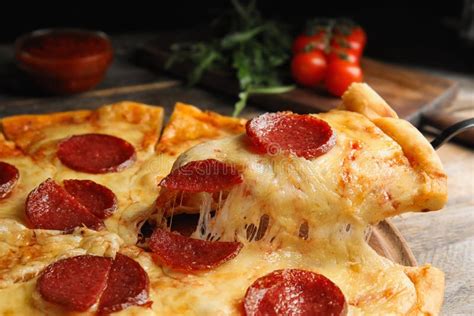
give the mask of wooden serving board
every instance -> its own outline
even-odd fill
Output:
[[[370,246],[379,254],[391,260],[396,263],[406,266],[417,266],[417,261],[406,241],[397,228],[389,220],[385,220],[372,227],[372,230],[369,239]]]
[[[419,124],[423,113],[434,110],[450,103],[457,94],[458,86],[456,82],[417,71],[383,63],[369,58],[363,58],[362,65],[364,73],[364,80],[372,86],[395,110],[399,115],[415,124]],[[333,108],[340,102],[339,98],[334,97],[323,91],[298,87],[293,90],[284,94],[256,95],[250,99],[255,104],[273,110],[292,110],[303,113],[327,111]],[[164,70],[164,65],[170,54],[169,48],[172,43],[186,40],[186,34],[172,32],[159,34],[156,39],[145,44],[140,55],[143,64],[160,70]],[[220,71],[210,71],[200,81],[201,85],[214,90],[237,95],[238,85],[231,74]],[[186,76],[193,67],[188,62],[175,65],[167,71],[182,78]],[[189,37],[194,38],[195,34],[190,33]]]

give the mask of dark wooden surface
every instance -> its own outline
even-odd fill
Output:
[[[361,64],[364,71],[364,80],[372,86],[395,110],[399,115],[415,124],[420,123],[422,114],[445,106],[453,100],[457,92],[457,83],[451,80],[397,66],[391,65],[366,58]],[[332,96],[322,90],[318,91],[298,87],[293,90],[283,94],[261,95],[253,96],[252,101],[256,104],[271,110],[292,110],[305,113],[327,111],[333,108],[340,102],[338,98]],[[144,45],[142,57],[143,63],[162,71],[170,54],[168,49],[172,43],[178,40],[186,40],[186,36],[196,36],[193,34],[189,35],[180,33],[168,33],[158,34],[156,39],[152,40]],[[235,80],[227,73],[220,71],[212,71],[202,78],[201,85],[218,91],[236,95],[238,88]],[[173,65],[168,71],[182,78],[186,76],[191,68],[189,62]]]
[[[369,240],[370,246],[380,254],[390,259],[395,262],[405,266],[417,266],[417,262],[415,257],[407,242],[395,225],[394,226],[390,220],[385,220],[372,227],[371,234]]]

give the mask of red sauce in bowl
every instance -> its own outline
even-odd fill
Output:
[[[21,37],[16,41],[16,57],[20,68],[26,72],[38,86],[49,92],[60,94],[67,94],[80,92],[88,90],[97,85],[102,79],[113,58],[113,52],[111,42],[104,33],[74,29],[50,29],[36,31]]]

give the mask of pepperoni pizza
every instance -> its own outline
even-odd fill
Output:
[[[411,125],[402,119],[366,84],[354,84],[344,95],[340,109],[317,115],[301,115],[289,112],[267,113],[247,121],[222,116],[179,103],[159,139],[163,109],[127,101],[94,110],[12,117],[1,119],[0,153],[0,313],[11,315],[60,314],[187,315],[283,315],[438,314],[443,297],[444,279],[442,272],[430,266],[404,267],[380,256],[367,245],[366,236],[370,225],[388,217],[410,211],[430,211],[442,208],[446,200],[446,177],[438,157],[424,137]]]

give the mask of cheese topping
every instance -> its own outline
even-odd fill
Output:
[[[25,156],[15,156],[11,157],[1,158],[1,161],[9,163],[15,166],[19,171],[20,176],[17,185],[13,189],[11,193],[7,198],[0,200],[0,220],[5,218],[14,219],[24,224],[25,220],[24,206],[27,195],[42,182],[46,179],[52,177],[55,171],[54,167],[43,162],[34,160],[32,158]]]
[[[162,160],[154,152],[154,144],[146,144],[143,148],[144,136],[143,132],[126,123],[115,123],[109,127],[89,124],[72,124],[66,128],[62,126],[54,126],[46,128],[42,131],[43,135],[43,140],[37,142],[29,147],[30,155],[35,158],[23,157],[16,157],[2,160],[16,165],[20,172],[20,180],[17,188],[12,192],[12,196],[0,202],[4,207],[0,207],[0,218],[15,218],[24,224],[24,202],[28,193],[47,178],[52,178],[59,183],[67,179],[88,179],[105,186],[114,192],[118,199],[118,207],[112,216],[105,221],[107,230],[119,234],[127,243],[136,244],[139,222],[148,217],[152,210],[152,204],[158,192],[158,181],[157,176],[167,174],[170,163],[162,165]],[[62,140],[72,135],[88,134],[86,133],[102,133],[119,137],[131,143],[137,150],[137,157],[132,166],[121,171],[104,174],[92,174],[75,171],[63,165],[56,156],[57,144]],[[52,161],[52,165],[43,162]]]
[[[0,289],[9,287],[14,284],[27,281],[35,277],[49,264],[63,258],[86,254],[102,256],[114,257],[123,242],[120,237],[113,233],[103,231],[99,232],[83,228],[78,228],[71,234],[65,234],[59,231],[41,230],[30,230],[14,220],[5,219],[0,221]]]

